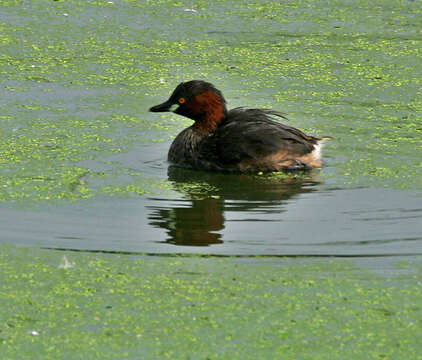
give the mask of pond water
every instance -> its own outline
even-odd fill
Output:
[[[233,255],[348,256],[377,256],[422,255],[422,199],[415,191],[390,189],[362,188],[345,189],[337,188],[328,182],[321,182],[319,172],[284,177],[274,176],[233,175],[210,173],[168,166],[163,155],[152,163],[148,161],[150,153],[139,148],[120,156],[120,161],[138,171],[149,172],[157,177],[168,178],[174,190],[171,196],[144,196],[140,198],[102,197],[58,205],[42,204],[27,210],[3,205],[0,209],[2,221],[2,240],[13,244],[79,250],[150,253],[199,253]],[[159,145],[156,150],[164,155],[166,146]],[[328,165],[321,171],[329,171]]]
[[[3,79],[0,91],[0,194],[1,242],[14,244],[80,250],[149,253],[195,253],[237,255],[346,256],[385,256],[422,255],[422,40],[422,11],[417,2],[353,2],[293,1],[278,3],[267,1],[221,1],[214,3],[202,1],[76,1],[8,1],[0,3],[0,73]],[[197,78],[208,79],[224,92],[230,107],[245,105],[275,108],[288,114],[290,124],[313,134],[334,137],[324,148],[325,168],[310,173],[288,175],[227,175],[171,167],[165,160],[172,138],[191,122],[173,114],[153,115],[146,110],[166,98],[179,82]]]

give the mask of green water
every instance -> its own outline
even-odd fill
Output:
[[[311,253],[322,252],[303,248],[315,242],[314,237],[322,244],[376,244],[395,243],[393,247],[341,249],[340,253],[422,253],[419,196],[422,189],[421,82],[422,78],[421,7],[418,1],[347,2],[292,1],[279,3],[264,1],[74,1],[39,1],[1,1],[0,17],[0,197],[4,242],[57,247],[158,252],[172,252],[172,248],[156,244],[200,245],[221,244],[212,251],[234,253]],[[333,137],[323,151],[324,167],[320,172],[290,178],[274,176],[226,176],[168,169],[166,155],[172,139],[192,121],[173,114],[153,115],[147,111],[150,106],[166,99],[177,84],[193,78],[207,79],[222,90],[230,106],[272,107],[288,114],[290,124],[315,135]],[[11,211],[16,207],[41,207],[44,215]],[[87,208],[89,213],[99,219],[102,213],[106,223],[87,222],[82,213]],[[249,229],[257,229],[269,240],[265,244],[257,243]],[[129,210],[138,215],[139,220],[130,222],[120,216]],[[231,248],[242,241],[257,245],[253,248]],[[64,238],[85,239],[81,242],[63,242]],[[102,230],[111,223],[118,231]],[[280,236],[287,245],[280,249]],[[88,201],[73,206],[76,200]]]
[[[154,154],[154,143],[167,142],[190,122],[175,115],[151,116],[147,111],[148,107],[167,96],[179,81],[201,77],[213,82],[223,91],[231,107],[242,105],[272,107],[288,113],[291,124],[316,135],[329,135],[335,139],[325,148],[325,157],[329,170],[321,172],[323,179],[338,187],[366,186],[422,189],[421,137],[422,86],[421,7],[418,1],[349,2],[291,1],[280,3],[264,1],[220,1],[211,3],[203,1],[2,1],[0,5],[0,72],[2,79],[0,113],[0,199],[7,200],[79,199],[104,194],[127,194],[162,193],[168,185],[165,179],[140,174],[113,160],[113,156],[130,151],[134,144],[145,145],[153,159],[166,153]],[[95,161],[95,166],[85,160]]]
[[[226,259],[187,257],[106,257],[93,254],[79,254],[33,249],[18,249],[2,246],[0,257],[0,345],[3,359],[229,359],[420,359],[421,317],[421,266],[406,262],[384,266],[380,272],[377,263],[357,265],[350,261],[316,261],[308,262],[284,259]],[[69,266],[63,269],[65,255]]]
[[[1,0],[0,5],[0,249],[0,350],[4,359],[249,359],[269,358],[334,359],[421,359],[420,256],[422,252],[422,159],[422,7],[420,1],[272,1],[68,0]],[[333,137],[323,150],[324,169],[307,175],[228,176],[167,167],[166,154],[173,137],[192,122],[172,114],[149,114],[147,108],[167,98],[178,82],[198,78],[213,82],[226,97],[230,106],[272,107],[288,114],[290,124],[313,134]],[[123,256],[113,252],[243,255],[238,258]],[[42,250],[37,247],[108,251],[110,255]],[[257,254],[311,257],[306,260],[249,257]],[[358,265],[353,261],[328,260],[327,256],[357,257]],[[3,243],[32,247],[23,250]]]

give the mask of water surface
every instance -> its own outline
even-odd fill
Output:
[[[9,243],[67,249],[121,252],[154,253],[193,253],[235,255],[362,256],[385,256],[422,255],[422,203],[417,191],[367,188],[342,189],[320,181],[320,172],[282,176],[278,175],[232,175],[211,173],[168,166],[164,160],[146,164],[139,160],[141,152],[136,151],[122,162],[142,168],[146,167],[158,177],[168,177],[173,192],[167,192],[167,196],[147,195],[138,198],[116,197],[98,197],[73,203],[53,204],[40,204],[28,210],[3,205],[0,209],[2,221],[2,239]]]
[[[5,1],[0,4],[0,182],[1,242],[16,244],[87,250],[162,253],[176,252],[232,254],[372,256],[422,254],[422,126],[422,74],[421,7],[413,1],[347,2],[290,1],[281,3],[265,1],[236,2],[174,1]],[[167,98],[177,83],[198,77],[214,82],[227,98],[231,107],[244,105],[275,108],[288,114],[290,124],[315,135],[334,137],[324,150],[324,169],[312,173],[283,176],[222,175],[168,167],[166,153],[173,137],[191,122],[171,114],[149,114],[147,108]]]

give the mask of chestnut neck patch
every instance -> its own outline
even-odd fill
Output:
[[[213,91],[209,90],[195,96],[191,99],[187,105],[189,110],[193,116],[192,117],[195,121],[194,127],[203,132],[208,133],[214,131],[217,127],[220,121],[224,118],[226,111],[225,105],[223,100],[216,94]]]

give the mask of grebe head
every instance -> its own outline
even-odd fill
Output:
[[[218,124],[226,115],[227,111],[226,106],[226,102],[221,92],[217,89],[211,83],[200,80],[192,80],[190,81],[181,83],[177,86],[168,100],[163,103],[150,108],[150,112],[162,112],[171,111],[175,113],[189,118],[195,121],[195,127],[201,131],[208,132],[214,131]]]

